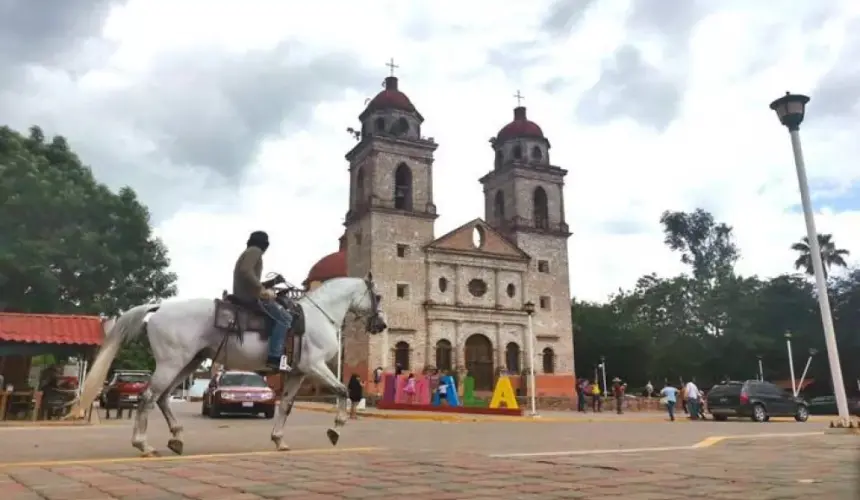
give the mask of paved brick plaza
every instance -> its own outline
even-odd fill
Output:
[[[285,454],[237,448],[239,439],[255,436],[264,443],[270,421],[190,421],[187,443],[208,437],[222,442],[220,451],[210,443],[195,453],[232,453],[227,456],[191,456],[148,460],[136,459],[128,446],[128,427],[18,432],[7,428],[0,435],[4,443],[0,473],[0,495],[4,500],[43,499],[232,499],[287,498],[291,499],[392,498],[430,499],[533,498],[583,498],[668,499],[701,496],[711,499],[786,499],[819,497],[826,500],[858,499],[857,485],[859,436],[818,434],[822,425],[719,423],[632,423],[619,420],[606,423],[445,424],[428,422],[393,422],[368,419],[348,425],[341,448],[324,447],[310,430],[323,430],[330,419],[322,415],[296,414],[294,451]],[[163,434],[155,431],[153,443],[162,446]],[[63,461],[43,462],[54,458],[61,447]],[[97,450],[109,443],[110,457]]]

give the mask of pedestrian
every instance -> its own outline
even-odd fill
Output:
[[[415,400],[416,390],[416,382],[414,374],[410,373],[407,378],[405,386],[403,390],[407,397],[407,404],[414,404]]]
[[[686,399],[688,412],[692,420],[699,420],[699,409],[698,411],[700,392],[695,382],[695,378],[693,378],[685,385],[684,395]]]
[[[592,404],[593,412],[602,412],[601,395],[601,391],[599,385],[596,379],[595,382],[591,384],[591,390]]]
[[[363,397],[363,385],[358,375],[353,372],[348,383],[348,393],[350,402],[351,402],[349,418],[352,419],[357,419],[357,408]]]
[[[616,377],[613,380],[613,394],[615,399],[616,409],[616,414],[623,414],[623,403],[626,390],[626,384],[622,382],[620,378]]]
[[[645,387],[646,396],[650,399],[653,395],[654,391],[654,387],[649,379]]]
[[[578,404],[578,411],[584,413],[586,410],[588,393],[587,392],[589,385],[587,379],[580,379],[577,386]]]
[[[660,393],[662,397],[661,399],[665,402],[670,420],[674,422],[675,420],[675,407],[677,400],[677,396],[679,391],[674,387],[666,384]]]

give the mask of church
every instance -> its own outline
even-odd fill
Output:
[[[515,107],[512,121],[500,129],[491,142],[495,161],[478,181],[483,185],[485,217],[476,218],[441,236],[436,235],[437,208],[434,202],[433,167],[437,142],[422,135],[423,117],[400,87],[397,76],[386,77],[383,90],[370,101],[359,117],[358,143],[346,154],[350,179],[349,202],[339,251],[324,257],[312,267],[304,284],[310,290],[331,277],[374,275],[389,326],[388,332],[373,337],[364,332],[363,323],[346,321],[343,333],[343,376],[356,373],[367,381],[376,367],[420,372],[426,365],[474,377],[476,391],[490,391],[499,374],[511,375],[518,386],[528,369],[529,315],[532,323],[537,394],[541,396],[570,396],[574,389],[574,363],[567,242],[570,234],[565,218],[563,186],[567,171],[550,163],[550,143],[539,126],[527,118],[525,106]]]

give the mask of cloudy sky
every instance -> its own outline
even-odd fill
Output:
[[[804,143],[820,232],[832,232],[837,243],[860,258],[860,52],[860,1],[771,1],[613,0],[452,1],[289,2],[284,0],[66,0],[44,7],[48,0],[0,0],[0,106],[3,122],[23,131],[33,123],[65,136],[102,181],[114,187],[131,184],[151,208],[157,232],[168,245],[183,296],[212,296],[228,285],[234,259],[250,230],[268,229],[274,242],[266,266],[300,283],[317,258],[335,250],[348,199],[348,178],[343,155],[354,143],[344,129],[356,125],[365,100],[379,91],[389,57],[396,59],[402,87],[426,118],[424,133],[439,141],[434,192],[439,212],[437,235],[482,214],[482,191],[477,179],[493,166],[487,139],[512,118],[513,94],[521,89],[531,118],[541,125],[552,143],[552,162],[569,170],[566,191],[567,217],[574,234],[569,243],[573,294],[583,299],[601,299],[647,272],[676,273],[679,260],[664,247],[658,219],[662,210],[706,208],[734,227],[742,252],[741,273],[769,275],[790,271],[794,256],[787,247],[805,233],[788,137],[767,105],[787,90],[812,96],[804,129]]]

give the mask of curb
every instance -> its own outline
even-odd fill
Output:
[[[539,417],[535,418],[527,417],[480,415],[473,416],[450,414],[427,415],[359,412],[358,415],[363,418],[368,418],[388,420],[463,423],[485,422],[501,423],[661,423],[668,422],[667,418],[654,417],[624,418],[617,419],[610,417],[609,419],[589,418]],[[320,413],[336,413],[336,409],[314,406],[307,406],[297,403],[293,408]],[[685,423],[689,420],[679,419],[675,423]]]

